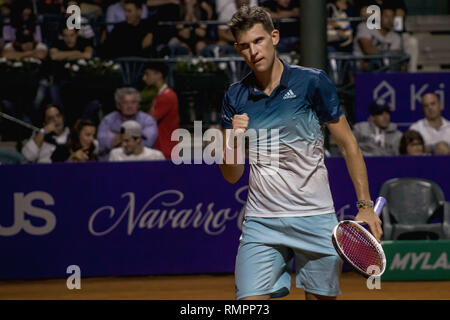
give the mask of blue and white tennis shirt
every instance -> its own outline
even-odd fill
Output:
[[[249,191],[245,211],[246,216],[269,217],[282,217],[305,216],[334,213],[334,206],[328,180],[328,173],[324,163],[324,139],[322,124],[339,118],[344,113],[340,107],[336,89],[324,72],[320,70],[289,65],[282,60],[284,67],[280,82],[270,96],[256,88],[256,81],[253,72],[240,81],[231,85],[223,98],[221,125],[224,129],[232,128],[232,119],[235,114],[247,113],[250,119],[248,128],[258,131],[262,129],[278,129],[279,137],[279,153],[278,170],[270,175],[263,173],[265,164],[258,163],[250,163]]]

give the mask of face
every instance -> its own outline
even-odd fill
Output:
[[[441,112],[443,109],[441,104],[438,98],[435,94],[427,94],[423,96],[422,101],[422,106],[424,114],[426,119],[431,121],[434,120],[439,119],[441,116]]]
[[[122,134],[122,146],[124,150],[125,153],[129,155],[129,154],[133,154],[138,146],[141,144],[141,138],[135,138],[126,134]]]
[[[235,0],[236,6],[238,8],[239,8],[244,5],[248,6],[250,4],[250,0]]]
[[[393,28],[394,22],[394,15],[395,15],[393,10],[387,9],[388,10],[383,10],[381,14],[381,26],[383,29],[390,30]]]
[[[133,4],[128,3],[124,4],[124,9],[127,23],[131,24],[135,24],[139,23],[141,14],[142,12],[141,8],[137,8],[134,4]]]
[[[156,83],[160,78],[160,73],[154,70],[148,69],[146,69],[143,76],[143,80],[146,85],[150,87],[155,85]]]
[[[421,140],[412,140],[407,146],[407,155],[423,155],[424,153],[424,147],[420,141]]]
[[[49,123],[53,122],[55,126],[55,132],[58,136],[63,131],[64,127],[63,117],[62,115],[57,108],[53,107],[47,109],[45,116],[45,124],[49,124]]]
[[[120,103],[118,103],[117,107],[121,113],[124,117],[132,117],[137,114],[137,113],[139,109],[139,102],[135,94],[127,94],[122,97]]]
[[[29,20],[32,14],[32,9],[30,8],[25,8],[22,12],[22,17],[23,21],[25,21]]]
[[[95,137],[96,128],[93,126],[85,126],[81,129],[80,133],[80,137],[79,135],[80,142],[82,149],[88,149],[94,141]]]
[[[378,115],[372,115],[370,116],[372,120],[376,126],[382,129],[386,129],[389,125],[390,121],[390,113],[387,111],[382,111],[384,112]]]
[[[251,29],[244,31],[237,32],[235,47],[238,52],[245,60],[251,69],[256,73],[262,73],[270,70],[275,60],[276,54],[276,46],[280,39],[278,30],[274,30],[269,34],[264,28],[262,24],[259,23],[254,25]]]
[[[68,47],[71,48],[75,47],[77,41],[78,35],[77,31],[75,29],[71,30],[67,29],[64,29],[62,33],[62,36],[63,40]]]

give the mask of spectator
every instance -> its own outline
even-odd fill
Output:
[[[399,142],[401,138],[402,134],[394,123],[390,123],[390,108],[388,104],[375,101],[370,105],[369,110],[370,116],[367,122],[356,123],[353,131],[362,152],[364,156],[392,156],[398,154]]]
[[[161,151],[142,146],[142,140],[146,138],[142,133],[142,126],[137,122],[133,120],[129,120],[122,123],[120,132],[121,136],[121,146],[110,151],[109,161],[144,161],[161,160],[165,160],[164,156]]]
[[[104,117],[100,124],[98,134],[100,154],[101,159],[106,160],[108,157],[110,150],[119,146],[121,142],[120,128],[123,122],[129,120],[134,120],[140,123],[143,128],[143,134],[145,138],[142,144],[150,148],[154,145],[158,135],[157,123],[153,117],[143,112],[139,111],[140,96],[137,90],[133,88],[121,88],[116,90],[115,96],[116,106],[118,110],[112,112]]]
[[[203,24],[185,25],[179,25],[176,26],[177,32],[177,45],[182,45],[187,47],[197,55],[200,55],[200,51],[206,46],[208,40],[207,37],[207,25]],[[205,0],[180,0],[180,19],[181,21],[193,23],[204,20],[211,20],[213,12],[210,4]]]
[[[271,15],[272,19],[287,19],[292,18],[299,19],[299,5],[298,1],[294,0],[271,0],[267,1],[263,5],[266,9]],[[289,52],[292,51],[297,51],[299,48],[299,25],[298,21],[294,22],[295,23],[280,22],[277,28],[283,36],[280,40],[278,47],[278,50]]]
[[[329,21],[327,25],[327,39],[330,51],[351,51],[353,39],[353,32],[351,24],[349,20],[342,20],[338,21]],[[349,5],[348,0],[332,0],[327,4],[328,18],[345,19],[348,17],[347,12]]]
[[[94,39],[95,35],[94,31],[92,27],[89,23],[89,19],[83,15],[83,13],[82,12],[81,18],[79,22],[80,24],[80,28],[78,31],[78,36],[85,39],[90,39],[91,41]],[[60,24],[59,28],[60,30],[65,27],[67,26],[67,19],[74,13],[69,11],[69,14],[67,11],[68,8],[73,5],[80,7],[80,1],[74,0],[64,0],[61,5],[61,11],[64,17],[61,21]],[[61,39],[61,37],[58,38]]]
[[[116,24],[123,22],[129,19],[126,16],[126,3],[130,2],[125,0],[121,0],[116,3],[111,5],[107,8],[106,15],[106,23],[108,24],[107,29],[110,33],[114,28]],[[145,4],[141,1],[134,1],[140,10],[139,11],[140,19],[144,20],[148,18],[148,10]]]
[[[434,145],[441,141],[443,141],[450,145],[450,122],[441,115],[443,107],[438,97],[435,93],[427,93],[422,98],[421,102],[423,111],[425,118],[413,123],[409,129],[418,131],[422,136],[425,142],[427,152],[433,153],[433,149]]]
[[[48,50],[46,45],[40,42],[36,41],[33,35],[35,30],[31,29],[22,28],[16,30],[16,37],[15,41],[6,44],[3,51],[2,56],[8,59],[13,60],[21,60],[29,58],[33,58],[43,60],[47,57],[47,52]]]
[[[355,55],[363,55],[378,54],[388,52],[400,51],[402,47],[401,37],[397,33],[393,31],[394,15],[394,10],[386,5],[381,8],[381,29],[374,29],[370,30],[367,26],[365,22],[360,23],[357,28],[357,33],[354,42],[353,50]]]
[[[43,114],[44,114],[43,128],[39,131],[34,133],[24,146],[22,150],[22,153],[26,160],[30,162],[45,163],[51,163],[51,156],[57,146],[66,144],[70,132],[69,128],[65,127],[63,116],[58,107],[54,105],[49,105],[45,107]]]
[[[149,18],[159,22],[171,22],[178,19],[173,17],[180,12],[180,0],[147,0],[146,4],[149,11]],[[154,33],[158,35],[154,42],[157,47],[156,49],[159,56],[163,57],[175,53],[169,47],[169,45],[173,45],[173,41],[177,42],[177,30],[175,26],[170,25],[166,25],[157,27],[158,30]]]
[[[227,23],[230,21],[233,15],[237,10],[244,5],[251,7],[259,5],[258,4],[257,0],[216,0],[216,13],[219,21]],[[218,26],[218,45],[233,45],[235,41],[234,37],[231,32],[228,26],[225,24]]]
[[[67,143],[63,145],[58,145],[51,156],[52,162],[78,162],[95,161],[97,160],[98,144],[95,140],[96,126],[92,121],[85,119],[78,119],[76,122],[70,133],[69,138]]]
[[[61,37],[50,50],[50,58],[55,61],[60,60],[70,60],[87,59],[91,59],[93,55],[93,48],[91,42],[79,37],[79,30],[75,29],[70,30],[63,24],[60,33]]]
[[[416,131],[412,130],[408,130],[403,133],[400,141],[399,150],[400,155],[425,155],[425,148],[424,141],[420,133]]]
[[[149,113],[155,118],[158,124],[158,137],[155,144],[155,148],[162,151],[166,159],[170,159],[172,149],[177,143],[177,141],[172,141],[171,136],[173,131],[179,128],[179,105],[177,95],[167,84],[165,80],[168,73],[168,69],[166,65],[161,63],[153,63],[146,66],[144,70],[143,80],[148,87],[154,87],[157,91],[157,95],[153,100]]]
[[[41,107],[48,84],[45,80],[37,80],[33,76],[30,84],[20,88],[20,91],[3,92],[3,105],[10,115],[14,116],[32,124],[37,122],[36,118],[37,110]],[[3,57],[10,60],[20,60],[37,63],[41,63],[47,56],[47,46],[42,43],[38,43],[33,37],[33,30],[25,29],[16,29],[16,40],[6,44],[2,53]],[[23,63],[20,61],[16,61],[13,66],[22,67]],[[24,77],[25,72],[19,73]]]
[[[3,37],[5,42],[14,42],[16,39],[16,32],[19,28],[21,30],[25,29],[29,30],[33,30],[33,35],[36,42],[42,42],[42,36],[41,29],[39,25],[37,25],[36,16],[33,10],[33,5],[31,1],[15,1],[12,6],[12,10],[10,18],[7,18],[5,22],[7,23],[3,28]]]
[[[64,65],[67,60],[91,59],[93,54],[93,48],[90,40],[79,37],[79,31],[75,29],[70,30],[65,24],[62,23],[60,33],[62,40],[57,40],[55,44],[50,50],[50,57],[53,62],[54,76],[54,81],[50,88],[51,97],[53,102],[59,105],[63,108],[67,123],[71,126],[78,118],[90,119],[98,124],[98,117],[99,103],[85,92],[82,96],[78,92],[79,88],[72,85],[72,81],[68,74]]]
[[[106,40],[104,49],[105,51],[103,55],[112,58],[132,56],[148,56],[154,53],[150,50],[153,50],[153,31],[155,27],[149,20],[141,20],[142,10],[140,5],[140,1],[134,0],[123,0],[123,7],[125,11],[126,21],[115,25],[114,29],[109,35]]]

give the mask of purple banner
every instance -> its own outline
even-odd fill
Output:
[[[83,277],[92,276],[213,273],[233,272],[236,252],[239,242],[242,208],[247,196],[248,167],[241,182],[231,185],[222,178],[218,165],[176,165],[164,162],[59,164],[43,165],[0,165],[0,176],[2,183],[0,187],[0,248],[2,256],[0,267],[0,279],[13,279],[67,277],[67,266],[79,265]],[[377,196],[382,183],[391,178],[411,176],[422,177],[436,181],[449,197],[450,175],[447,169],[450,157],[399,157],[395,158],[366,158],[373,199]],[[336,209],[339,218],[348,218],[355,214],[355,193],[343,159],[339,158],[326,159]]]
[[[356,106],[355,113],[355,119],[357,122],[366,121],[369,116],[369,105],[373,100],[382,99],[392,107],[391,120],[406,128],[409,124],[418,120],[424,117],[420,101],[424,94],[432,92],[436,93],[440,99],[444,107],[443,116],[450,120],[450,108],[447,107],[450,100],[450,73],[440,72],[442,73],[357,73],[355,83],[355,100]]]

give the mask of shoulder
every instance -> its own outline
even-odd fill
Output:
[[[411,130],[420,130],[420,128],[423,128],[424,123],[424,119],[421,119],[413,123],[410,127]]]
[[[138,113],[136,117],[136,121],[140,122],[142,126],[145,126],[149,124],[150,122],[152,125],[156,122],[154,118],[150,115],[144,112],[140,111],[138,111]]]
[[[161,160],[165,159],[165,158],[162,152],[158,150],[146,147],[144,147],[144,154],[149,157],[156,160],[161,159]]]
[[[118,111],[114,111],[108,114],[102,119],[101,123],[107,123],[111,121],[113,121],[118,118],[119,118],[119,113]]]
[[[363,122],[359,122],[353,125],[353,131],[360,132],[366,131],[370,129],[370,123],[367,121],[361,121]]]

